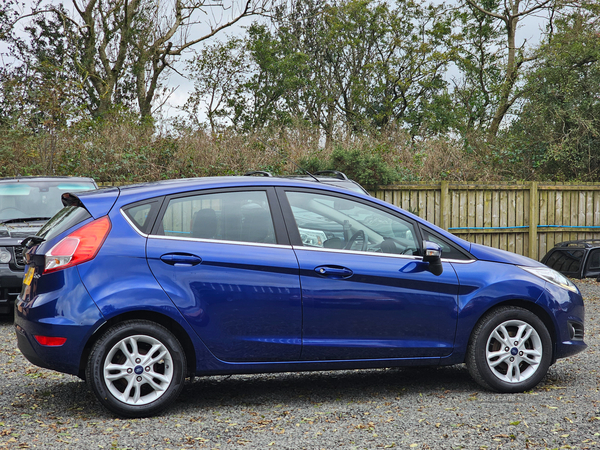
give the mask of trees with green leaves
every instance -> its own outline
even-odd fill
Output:
[[[494,18],[475,9],[467,7],[462,7],[454,10],[455,22],[458,30],[454,47],[453,60],[459,73],[452,76],[453,89],[452,96],[455,101],[453,109],[456,115],[455,125],[458,132],[463,136],[486,131],[490,124],[498,92],[502,83],[502,28]]]
[[[518,119],[506,133],[513,153],[518,154],[525,165],[549,178],[560,180],[574,180],[597,181],[600,176],[600,23],[598,11],[578,9],[553,21],[553,34],[549,35],[539,48],[540,56],[527,78],[526,100]]]
[[[487,124],[487,133],[491,136],[496,136],[506,115],[515,102],[520,99],[523,93],[521,80],[523,76],[524,64],[534,60],[539,56],[528,47],[526,40],[519,44],[518,33],[520,25],[524,19],[547,13],[557,6],[557,0],[507,0],[503,2],[496,0],[464,0],[460,17],[460,23],[462,27],[462,38],[467,45],[465,51],[458,50],[461,55],[458,60],[463,69],[465,83],[457,93],[466,105],[470,121]],[[468,87],[476,88],[476,94],[472,96],[468,95]]]
[[[443,131],[447,126],[450,101],[444,76],[450,57],[448,42],[451,31],[450,21],[441,8],[413,1],[400,2],[396,5],[368,0],[339,0],[328,2],[313,0],[299,0],[278,11],[271,25],[255,24],[249,28],[244,42],[249,60],[247,75],[220,111],[220,115],[227,115],[236,128],[248,130],[276,124],[286,124],[293,120],[301,120],[319,127],[329,140],[338,129],[350,133],[366,133],[383,129],[390,126],[410,129],[413,134]],[[199,80],[207,78],[213,70],[197,64],[191,76]]]
[[[244,85],[248,75],[249,67],[249,60],[245,51],[244,42],[239,38],[232,38],[224,42],[218,42],[207,46],[200,51],[196,57],[187,62],[188,72],[201,75],[194,78],[194,88],[184,106],[196,127],[202,127],[203,123],[201,118],[205,117],[209,120],[210,129],[213,134],[217,133],[221,127],[220,120],[232,115],[229,107],[235,100],[239,87]]]
[[[27,38],[13,36],[10,40],[11,45],[10,50],[13,62],[4,66],[0,75],[0,82],[2,87],[1,110],[0,115],[11,118],[13,124],[23,126],[35,132],[47,129],[62,128],[77,117],[85,101],[81,86],[76,77],[76,72],[70,64],[75,50],[66,36],[69,32],[70,24],[55,19],[60,16],[56,15],[54,17],[36,16],[26,28]]]

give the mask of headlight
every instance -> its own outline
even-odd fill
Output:
[[[532,267],[518,266],[528,272],[544,280],[570,291],[578,293],[578,288],[566,277],[560,273],[548,267]]]
[[[11,258],[11,254],[6,248],[0,247],[0,263],[6,264],[10,262]]]

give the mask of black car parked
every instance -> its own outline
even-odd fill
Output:
[[[587,240],[579,240],[567,241],[556,244],[544,257],[541,262],[553,269],[563,274],[573,278],[600,277],[600,240],[596,239],[589,239]]]
[[[61,193],[97,189],[97,186],[93,179],[80,177],[18,177],[0,179],[0,314],[12,313],[14,301],[21,289],[24,268],[25,264],[22,253],[22,242],[25,238],[36,234],[43,225],[63,207],[61,200]]]

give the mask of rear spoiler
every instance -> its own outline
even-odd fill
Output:
[[[117,187],[104,188],[106,189],[91,190],[72,193],[70,192],[66,192],[61,195],[61,200],[64,206],[83,207],[96,219],[101,217],[107,215],[114,205],[121,190]]]
[[[63,206],[67,207],[68,206],[72,206],[83,207],[83,203],[81,201],[78,197],[70,193],[64,193],[61,195],[61,199]]]

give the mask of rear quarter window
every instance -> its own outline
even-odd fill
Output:
[[[149,234],[159,209],[162,199],[153,199],[155,200],[135,203],[122,208],[123,212],[138,231],[144,234]]]

